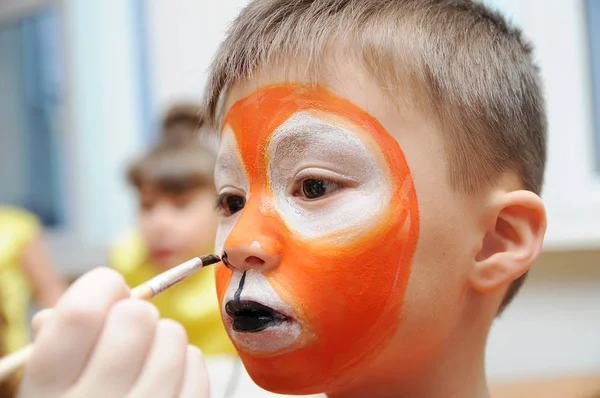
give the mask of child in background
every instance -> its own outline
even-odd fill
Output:
[[[128,180],[137,191],[139,202],[139,229],[123,236],[116,242],[111,255],[111,265],[122,274],[129,286],[135,286],[166,270],[195,256],[212,252],[218,219],[218,215],[214,209],[215,196],[213,178],[215,155],[202,144],[198,135],[201,124],[198,106],[175,106],[165,115],[161,139],[152,150],[134,163],[128,171]],[[177,320],[186,328],[192,343],[200,348],[207,355],[235,352],[224,330],[218,309],[213,272],[212,268],[201,271],[188,279],[175,289],[168,290],[153,300],[163,316]]]
[[[30,340],[28,325],[28,313],[32,297],[39,308],[45,308],[52,307],[66,288],[67,283],[53,265],[44,243],[41,235],[42,227],[36,216],[20,208],[5,206],[0,206],[0,346],[3,354],[11,353],[25,346]]]

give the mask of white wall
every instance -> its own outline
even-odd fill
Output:
[[[148,34],[150,45],[151,84],[154,114],[159,116],[174,102],[182,100],[198,100],[201,95],[212,56],[223,39],[228,26],[248,0],[230,0],[218,2],[202,0],[148,0],[149,14]]]
[[[114,236],[133,222],[135,213],[123,175],[126,165],[141,146],[141,128],[139,94],[135,53],[134,29],[132,28],[133,8],[130,1],[116,0],[91,1],[83,0],[65,0],[66,28],[69,34],[67,66],[69,72],[70,126],[74,148],[76,172],[72,175],[80,208],[77,220],[78,236],[88,242],[108,244]]]
[[[571,375],[591,372],[600,373],[600,252],[596,251],[582,252],[545,253],[532,270],[526,283],[514,302],[496,322],[492,330],[488,346],[487,369],[490,376],[496,379],[525,378],[535,376]]]

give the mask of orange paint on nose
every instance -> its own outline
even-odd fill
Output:
[[[235,227],[227,237],[227,247],[236,247],[242,245],[249,245],[256,242],[260,245],[261,249],[268,253],[275,254],[280,253],[282,249],[281,241],[283,241],[279,236],[280,232],[285,232],[285,227],[279,215],[273,210],[264,211],[264,203],[269,199],[262,193],[257,193],[247,202],[237,222]]]
[[[309,89],[301,85],[266,86],[233,105],[223,123],[234,131],[249,182],[250,198],[225,243],[229,248],[258,241],[266,252],[281,255],[281,264],[266,276],[273,288],[292,309],[303,325],[303,336],[283,353],[268,356],[246,351],[238,346],[240,354],[251,376],[259,385],[272,391],[300,394],[329,391],[350,379],[385,347],[395,332],[400,321],[402,305],[410,272],[410,266],[417,242],[419,227],[418,203],[410,172],[403,153],[396,141],[377,120],[350,102],[322,88]],[[355,126],[361,132],[357,135],[363,142],[374,143],[375,155],[389,180],[390,203],[384,205],[374,219],[353,229],[314,238],[307,238],[291,231],[281,217],[275,206],[268,174],[270,137],[276,129],[292,116],[301,111],[315,111],[333,115]],[[222,302],[232,272],[220,265],[217,269],[217,291]]]

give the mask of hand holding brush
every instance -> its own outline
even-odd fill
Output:
[[[152,396],[203,397],[208,396],[208,384],[205,366],[200,351],[196,348],[188,345],[186,332],[181,325],[171,320],[159,318],[158,310],[151,304],[140,299],[148,299],[189,276],[199,268],[220,261],[217,256],[209,255],[191,260],[166,272],[135,288],[130,290],[117,272],[102,268],[91,271],[76,281],[68,290],[45,320],[33,345],[16,354],[0,359],[0,376],[6,376],[27,361],[19,396],[23,398],[36,397],[141,397]]]

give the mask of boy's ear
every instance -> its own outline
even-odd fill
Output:
[[[527,272],[542,250],[542,245],[547,223],[544,205],[539,196],[530,191],[518,190],[494,196],[486,208],[486,219],[490,220],[483,240],[481,249],[475,259],[475,265],[469,275],[469,284],[473,289],[482,293],[490,292],[507,285]]]

